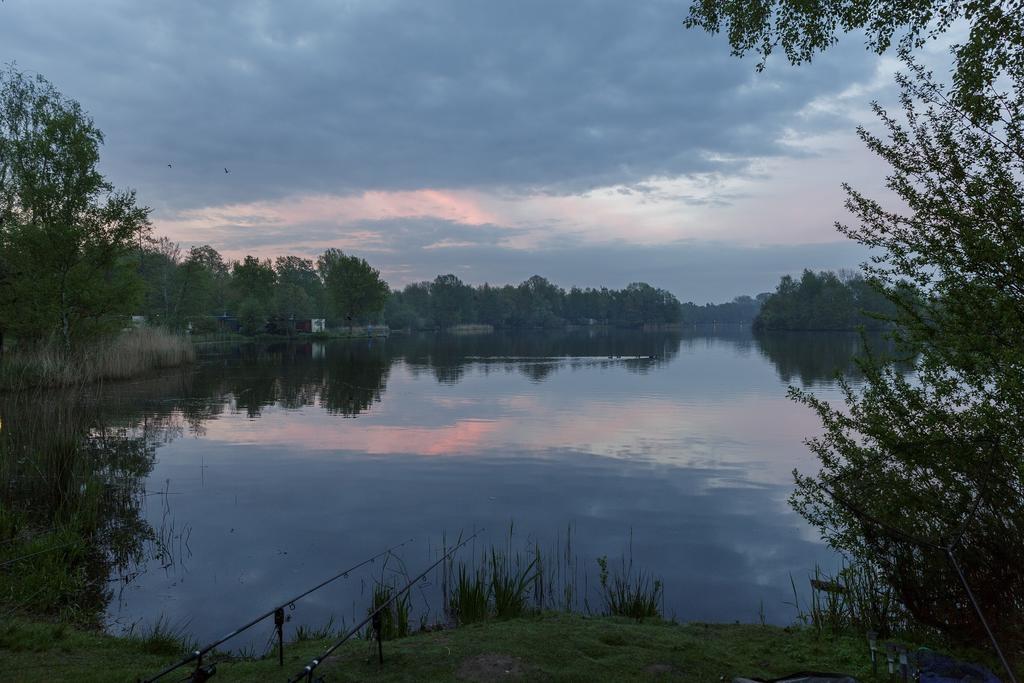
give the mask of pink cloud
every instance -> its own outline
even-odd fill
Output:
[[[209,422],[205,438],[230,443],[291,446],[306,452],[362,452],[370,455],[471,456],[510,448],[539,455],[556,448],[584,451],[608,457],[652,458],[664,464],[701,467],[744,466],[751,481],[788,482],[792,468],[808,466],[809,454],[800,441],[820,428],[811,412],[794,410],[793,404],[783,396],[746,396],[724,405],[683,404],[666,398],[645,398],[623,405],[596,400],[575,404],[571,410],[560,409],[538,396],[514,395],[493,400],[512,414],[496,419],[466,418],[435,426],[411,425],[392,421],[385,405],[354,422],[327,415],[316,407],[297,412],[270,410],[255,422],[239,417]],[[770,465],[758,460],[751,462],[750,444],[756,442],[775,455]],[[682,444],[697,435],[699,443],[676,451],[646,448],[652,442]],[[460,401],[431,399],[440,406],[464,408]]]
[[[351,227],[354,222],[429,217],[469,225],[483,225],[497,222],[500,218],[484,207],[485,199],[477,192],[433,189],[408,191],[369,191],[352,195],[301,195],[280,200],[221,205],[185,211],[172,218],[157,217],[154,221],[156,231],[188,244],[210,242],[217,246],[217,242],[236,237],[240,228],[253,233],[276,233],[293,227],[299,231],[288,236],[291,242],[302,239],[301,226],[313,224],[337,224],[339,233],[327,243],[313,241],[305,244],[319,246],[323,244],[369,250],[379,249],[379,235],[373,231]],[[238,253],[259,253],[259,249],[243,250]],[[270,253],[281,253],[277,247],[272,247]]]
[[[334,450],[359,451],[374,455],[407,454],[430,456],[477,453],[485,449],[488,438],[500,427],[497,421],[475,419],[459,420],[451,424],[434,427],[418,427],[370,424],[354,430],[350,422],[333,418],[323,419],[323,414],[312,413],[288,414],[283,420],[271,413],[262,417],[255,425],[249,421],[227,420],[210,422],[205,437],[214,440],[265,445],[272,444],[291,444],[307,450]]]
[[[841,181],[848,180],[874,194],[883,175],[877,162],[853,140],[841,138],[804,145],[824,152],[803,158],[751,160],[750,174],[707,173],[676,177],[651,177],[639,185],[602,187],[580,194],[510,194],[494,191],[429,188],[399,191],[372,190],[350,195],[309,194],[274,200],[206,207],[155,220],[156,231],[186,244],[211,243],[234,259],[246,253],[268,256],[284,253],[316,253],[331,245],[357,252],[396,252],[402,249],[368,223],[374,221],[429,218],[470,226],[505,226],[511,229],[496,245],[505,249],[534,249],[561,237],[596,245],[624,240],[637,245],[659,245],[684,240],[711,240],[746,246],[822,243],[837,241],[832,221],[844,217]],[[438,236],[426,249],[459,249],[476,245],[471,238]],[[252,247],[224,248],[252,237]]]

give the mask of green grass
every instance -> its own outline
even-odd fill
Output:
[[[551,613],[542,616],[483,623],[451,630],[422,633],[385,643],[383,668],[377,665],[371,642],[350,641],[319,668],[328,681],[378,680],[383,681],[454,681],[499,668],[494,676],[479,675],[477,680],[516,679],[503,671],[518,672],[521,680],[562,681],[684,680],[714,682],[741,674],[768,677],[809,669],[847,672],[864,681],[881,680],[871,678],[866,643],[854,636],[818,637],[811,630],[752,625],[676,625],[659,621],[638,622],[620,618],[592,618]],[[0,679],[14,681],[63,680],[88,681],[129,681],[155,673],[180,653],[162,634],[158,643],[146,638],[118,638],[75,630],[61,625],[16,620],[0,625]],[[283,681],[324,649],[328,641],[305,641],[286,645],[284,671],[278,667],[275,653],[264,659],[217,661],[217,681]],[[179,680],[186,672],[167,679]]]

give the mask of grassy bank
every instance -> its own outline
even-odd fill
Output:
[[[808,630],[749,625],[673,624],[661,621],[640,623],[622,618],[590,618],[549,613],[541,616],[488,622],[451,630],[422,633],[384,643],[385,662],[379,667],[371,644],[361,640],[346,644],[317,670],[329,681],[459,681],[529,680],[562,681],[681,680],[692,681],[727,681],[738,675],[773,677],[801,670],[843,671],[865,681],[884,679],[872,678],[866,642],[855,636],[818,637]],[[181,646],[163,634],[148,638],[118,638],[75,630],[66,626],[19,620],[0,625],[0,658],[4,663],[3,680],[132,681],[158,671],[181,654]],[[278,666],[276,652],[266,658],[241,660],[215,657],[218,681],[283,681],[324,650],[330,641],[310,640],[286,645],[284,670]],[[180,680],[187,672],[181,670],[167,680]]]
[[[58,387],[75,386],[105,380],[120,380],[138,376],[156,370],[184,365],[195,361],[195,353],[192,343],[186,338],[158,328],[142,328],[123,332],[115,337],[94,342],[85,348],[67,353],[57,345],[47,344],[24,348],[17,348],[5,355],[0,365],[0,390],[17,390],[35,387]]]

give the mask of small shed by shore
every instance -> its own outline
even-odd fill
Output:
[[[313,318],[309,319],[300,319],[295,321],[295,332],[314,333],[325,332],[326,328],[325,319],[321,318]]]
[[[236,316],[230,316],[226,313],[222,315],[216,316],[216,320],[221,330],[232,332],[239,332],[242,326]]]

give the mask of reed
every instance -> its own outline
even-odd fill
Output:
[[[179,655],[192,651],[198,647],[198,642],[188,634],[189,622],[174,624],[161,614],[151,625],[142,627],[139,631],[135,632],[134,625],[127,635],[127,638],[138,641],[144,653],[170,656]]]
[[[573,543],[573,527],[569,527],[565,539],[557,541],[546,553],[538,542],[528,543],[522,551],[513,545],[514,530],[511,524],[503,546],[490,545],[474,560],[460,561],[448,571],[442,581],[451,617],[457,624],[469,624],[493,618],[506,619],[553,610],[569,613],[593,613],[589,597],[590,580],[587,571],[581,567]],[[621,558],[621,568],[610,571],[607,557],[598,558],[601,613],[638,619],[661,618],[663,611],[663,583],[648,573],[633,569],[631,545],[629,555]]]
[[[610,571],[607,557],[599,557],[597,561],[599,568],[599,584],[606,614],[612,616],[621,616],[641,621],[647,618],[659,618],[662,612],[663,588],[662,582],[643,570],[634,572],[632,565],[632,558],[623,560],[619,568]]]
[[[190,340],[160,328],[146,328],[125,331],[113,338],[97,341],[77,351],[68,352],[54,344],[44,344],[26,349],[16,349],[8,354],[0,364],[0,390],[22,390],[33,387],[61,387],[76,386],[104,380],[117,380],[130,378],[160,369],[183,366],[195,361],[195,350]]]
[[[405,591],[379,613],[380,635],[382,640],[391,640],[408,636],[411,632],[410,625],[411,599],[409,591]],[[373,613],[391,600],[398,588],[390,583],[378,582],[374,585],[373,599],[367,614]],[[373,625],[369,625],[366,635],[367,639],[374,637]]]
[[[485,620],[489,615],[489,600],[486,573],[482,568],[471,568],[461,561],[458,566],[458,574],[453,586],[453,591],[449,601],[450,609],[453,616],[459,624],[469,624]]]
[[[827,634],[836,635],[849,632],[864,634],[873,631],[886,638],[913,630],[913,622],[905,608],[898,600],[891,586],[881,577],[877,568],[858,562],[843,565],[837,574],[831,575],[816,565],[813,574],[809,579],[810,593],[802,608],[795,579],[790,575],[794,601],[789,604],[796,609],[798,623],[810,627],[819,635]]]
[[[312,641],[320,641],[329,639],[341,634],[345,629],[343,620],[339,627],[335,627],[335,618],[331,615],[326,622],[320,626],[315,626],[297,625],[290,642],[297,643]]]
[[[501,553],[492,548],[490,554],[490,576],[491,594],[494,605],[494,613],[497,618],[512,618],[519,617],[526,611],[530,588],[534,581],[538,561],[536,557],[528,562],[524,561],[518,552],[514,555]]]

